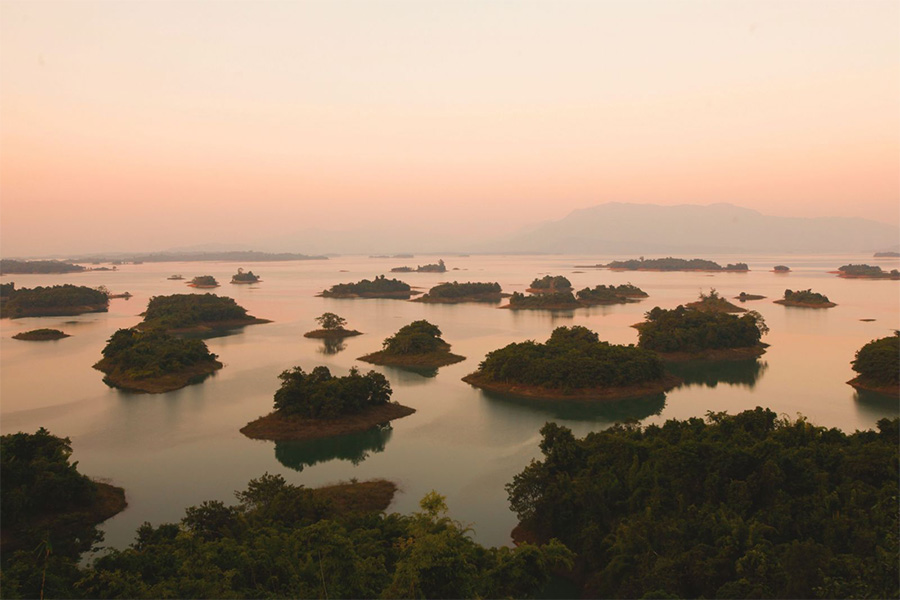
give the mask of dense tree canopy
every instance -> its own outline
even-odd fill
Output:
[[[120,329],[111,336],[102,352],[104,358],[96,367],[109,374],[114,374],[133,380],[157,377],[189,368],[200,363],[216,361],[217,356],[209,351],[205,343],[198,339],[184,339],[171,335],[160,329],[141,330],[133,329]]]
[[[439,327],[424,320],[418,320],[400,328],[394,335],[385,339],[383,343],[383,353],[391,355],[411,355],[426,354],[439,351],[447,348],[447,343],[441,339],[441,332]]]
[[[838,271],[844,276],[859,277],[883,278],[896,277],[900,274],[896,268],[888,272],[883,271],[880,266],[874,266],[866,264],[849,264],[839,267]]]
[[[585,597],[643,598],[894,598],[898,597],[898,419],[878,421],[878,432],[866,431],[847,435],[839,430],[815,427],[803,420],[779,419],[774,412],[759,408],[731,416],[710,413],[707,421],[697,418],[641,427],[619,425],[577,440],[569,429],[549,422],[542,430],[543,460],[532,463],[507,486],[511,504],[525,527],[540,539],[556,537],[577,553],[584,567]]]
[[[337,330],[342,329],[347,322],[344,318],[334,313],[326,312],[315,319],[323,330]]]
[[[585,288],[577,292],[577,299],[588,303],[618,303],[627,302],[629,298],[637,298],[646,297],[649,295],[638,287],[629,283],[616,286],[612,285],[597,285],[593,288]]]
[[[260,280],[259,276],[255,275],[252,270],[244,272],[242,268],[239,268],[237,273],[232,277],[232,282],[239,283],[254,283]]]
[[[460,283],[455,281],[451,283],[445,283],[432,287],[423,299],[432,298],[451,299],[469,297],[475,297],[485,295],[496,295],[498,298],[501,291],[501,286],[497,283],[478,283],[474,282]]]
[[[669,257],[656,259],[646,259],[641,258],[621,261],[612,261],[605,266],[612,269],[636,270],[644,269],[668,271],[687,270],[708,270],[715,271],[722,270],[722,266],[713,261],[702,259],[685,259]]]
[[[875,386],[896,386],[900,381],[900,332],[896,331],[893,335],[874,340],[864,345],[856,354],[855,358],[852,362],[852,369],[860,374],[860,379],[867,384]]]
[[[327,293],[336,294],[363,294],[393,292],[407,292],[412,289],[409,285],[401,281],[394,279],[387,279],[384,275],[380,275],[371,280],[364,279],[356,283],[334,284]]]
[[[274,408],[280,413],[286,415],[295,415],[311,418],[334,418],[359,412],[367,408],[387,403],[390,399],[392,392],[390,385],[383,375],[372,370],[362,376],[356,368],[351,369],[347,376],[334,377],[326,366],[317,366],[307,375],[300,366],[280,373],[281,386],[274,394]]]
[[[571,282],[564,276],[556,276],[546,275],[543,277],[534,279],[529,288],[540,290],[564,290],[572,288]]]
[[[740,316],[719,312],[700,311],[679,306],[671,310],[666,310],[656,307],[645,315],[646,321],[638,326],[639,334],[639,347],[665,353],[681,352],[694,353],[712,349],[739,348],[756,346],[760,343],[761,335],[768,330],[760,314],[752,310]]]
[[[77,286],[68,284],[53,286],[15,289],[14,286],[3,290],[3,295],[7,298],[3,306],[4,315],[13,318],[25,316],[45,314],[49,312],[59,311],[64,314],[68,311],[84,307],[107,307],[109,301],[107,293],[84,286]]]
[[[144,314],[143,326],[170,329],[188,328],[199,324],[246,319],[249,318],[245,309],[237,304],[234,299],[209,293],[203,294],[179,294],[164,296],[155,296],[151,298]]]
[[[52,260],[41,260],[25,261],[10,259],[0,259],[0,274],[51,274],[80,272],[85,271],[85,267],[67,262]]]
[[[197,276],[192,279],[190,285],[196,286],[211,287],[219,285],[217,281],[213,276],[209,275],[204,275],[200,276]]]
[[[784,301],[809,304],[824,304],[830,302],[827,296],[820,293],[812,292],[811,289],[794,291],[786,288],[783,299]]]

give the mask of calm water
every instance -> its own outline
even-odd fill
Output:
[[[179,521],[185,507],[213,498],[233,502],[233,492],[266,471],[283,475],[289,482],[311,486],[353,478],[389,478],[401,486],[391,510],[412,512],[422,496],[433,488],[446,496],[453,518],[473,526],[479,543],[506,545],[516,516],[509,511],[504,485],[538,454],[539,429],[549,419],[564,424],[581,436],[627,418],[647,423],[764,406],[792,417],[800,412],[816,424],[851,430],[870,428],[879,418],[898,415],[898,398],[856,393],[846,382],[854,376],[849,364],[859,346],[900,326],[900,284],[890,281],[843,280],[825,272],[848,262],[876,262],[868,256],[802,257],[756,257],[748,274],[628,273],[588,270],[577,274],[574,265],[604,262],[616,257],[593,256],[445,258],[451,271],[445,274],[400,274],[398,278],[425,289],[445,280],[500,282],[505,292],[523,291],[534,277],[548,273],[567,275],[576,287],[633,282],[651,295],[640,303],[558,313],[499,310],[488,304],[430,305],[394,300],[343,300],[316,298],[314,294],[335,283],[370,278],[398,265],[434,262],[437,256],[406,260],[347,257],[323,261],[254,264],[192,263],[125,265],[118,271],[46,276],[6,276],[21,287],[67,283],[107,287],[114,292],[130,291],[134,298],[112,300],[109,313],[71,317],[0,320],[0,428],[3,434],[46,427],[56,435],[71,437],[81,472],[125,487],[130,507],[103,525],[108,546],[126,547],[139,524]],[[490,395],[459,381],[491,350],[522,339],[545,340],[557,325],[585,325],[613,343],[636,343],[638,334],[632,327],[653,306],[668,308],[692,300],[712,286],[728,298],[744,291],[769,297],[744,305],[762,312],[772,332],[763,340],[772,345],[760,360],[716,366],[682,365],[677,372],[687,383],[669,394],[609,404],[540,402]],[[395,400],[418,410],[414,415],[394,422],[393,428],[323,441],[279,444],[246,439],[237,430],[249,421],[270,411],[278,373],[297,364],[307,370],[321,364],[342,375],[352,366],[371,367],[354,359],[379,349],[383,339],[416,318],[438,323],[455,352],[468,360],[424,374],[377,366],[391,381]],[[137,324],[150,296],[191,291],[183,282],[165,280],[169,274],[211,274],[224,283],[241,266],[260,274],[264,282],[252,287],[224,284],[214,292],[233,297],[253,315],[274,320],[207,342],[226,367],[203,383],[162,395],[135,395],[108,388],[93,368],[107,339],[116,329]],[[365,335],[347,339],[336,348],[301,336],[325,310],[340,314]],[[788,287],[823,292],[839,305],[829,311],[789,308],[771,303]],[[44,343],[10,340],[14,333],[40,327],[60,328],[74,337]],[[793,273],[778,276],[768,270],[780,263],[791,265]],[[721,264],[748,257],[709,256]],[[882,268],[897,268],[896,260],[881,260]]]

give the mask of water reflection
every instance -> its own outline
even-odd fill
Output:
[[[344,344],[342,339],[338,338],[324,338],[322,347],[318,348],[318,352],[327,355],[334,355],[346,349],[346,344]]]
[[[900,398],[890,394],[886,394],[864,390],[856,389],[854,392],[854,399],[856,408],[859,414],[867,420],[877,420],[885,417],[885,415],[896,416],[900,413]]]
[[[480,390],[483,397],[491,403],[499,404],[509,408],[517,408],[527,412],[542,415],[541,419],[572,421],[599,421],[611,423],[645,419],[650,416],[660,414],[665,406],[666,395],[662,393],[635,398],[611,401],[569,400],[529,398],[498,393],[484,390]]]
[[[306,467],[335,459],[349,461],[357,465],[366,459],[370,453],[376,453],[383,452],[387,443],[391,437],[393,430],[389,423],[360,433],[322,439],[275,442],[275,455],[277,460],[286,467],[296,470],[301,471]]]
[[[727,361],[691,361],[667,364],[667,368],[670,372],[684,380],[682,387],[703,386],[714,388],[720,383],[736,386],[742,386],[753,389],[768,367],[768,363],[754,359]]]
[[[434,378],[438,373],[438,368],[434,367],[421,367],[405,366],[385,365],[384,367],[392,377],[396,376],[398,380],[407,383],[414,383],[421,378]]]

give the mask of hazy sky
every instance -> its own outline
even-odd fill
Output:
[[[569,210],[610,201],[670,204],[731,202],[769,214],[795,216],[860,216],[897,224],[900,219],[900,2],[891,1],[715,1],[467,2],[459,0],[274,2],[174,1],[64,2],[0,0],[0,253],[12,255],[118,249],[146,250],[214,241],[239,242],[316,227],[345,229],[408,221],[411,226],[510,230],[540,220],[562,218]]]

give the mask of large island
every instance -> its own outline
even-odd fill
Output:
[[[850,279],[883,279],[900,280],[900,272],[896,269],[889,271],[885,271],[879,266],[874,266],[866,264],[848,264],[840,267],[835,273],[840,277]]]
[[[85,267],[67,262],[55,260],[38,260],[26,261],[11,259],[2,259],[0,262],[0,275],[11,274],[58,274],[84,272],[87,269]]]
[[[684,306],[679,306],[674,309],[666,310],[656,307],[646,314],[646,321],[635,325],[639,332],[639,347],[656,352],[665,360],[680,361],[700,359],[709,360],[736,360],[756,357],[764,353],[767,346],[759,341],[768,330],[761,315],[753,310],[739,316],[722,312],[691,309]]]
[[[896,399],[900,394],[900,332],[895,331],[894,335],[874,340],[866,344],[857,352],[852,364],[852,369],[860,375],[847,382],[855,388],[893,395]]]
[[[531,341],[515,343],[489,353],[476,371],[462,379],[469,384],[489,391],[531,397],[560,399],[609,400],[650,395],[664,392],[678,385],[679,379],[665,372],[662,361],[652,352],[632,346],[615,345],[600,341],[596,333],[582,326],[558,327],[544,344]]]
[[[384,365],[421,368],[435,368],[463,361],[465,357],[450,353],[450,345],[441,338],[441,332],[439,328],[425,320],[419,320],[402,327],[392,336],[385,339],[383,343],[383,350],[360,357],[359,360],[379,365]]]
[[[811,289],[794,291],[786,288],[783,298],[772,302],[786,306],[817,309],[830,308],[838,305],[829,300],[824,294],[812,292]]]
[[[593,268],[604,268],[622,271],[628,270],[641,271],[685,271],[708,272],[731,272],[740,273],[749,271],[748,265],[742,262],[728,264],[724,267],[713,261],[702,259],[685,259],[669,257],[657,259],[646,259],[642,258],[620,261],[613,261],[605,265],[599,264]]]
[[[195,333],[202,334],[238,328],[248,325],[266,323],[271,321],[247,315],[247,310],[236,303],[234,299],[209,293],[203,294],[179,294],[164,296],[153,296],[149,302],[147,309],[143,314],[144,320],[137,327],[141,329],[161,328],[171,333]]]
[[[565,276],[556,276],[546,275],[543,277],[534,279],[529,287],[525,291],[535,294],[539,294],[543,293],[550,294],[562,292],[571,292],[573,288],[570,281]]]
[[[413,291],[409,285],[396,279],[387,279],[383,274],[371,280],[364,279],[355,283],[335,284],[329,290],[325,290],[319,294],[320,297],[345,299],[360,298],[371,298],[408,299],[414,295],[421,294],[421,292]]]
[[[109,298],[107,292],[86,287],[68,284],[49,287],[40,287],[15,289],[14,283],[4,284],[1,291],[0,316],[12,318],[51,316],[72,316],[87,313],[108,312]]]
[[[414,413],[414,409],[390,401],[392,390],[386,378],[373,370],[362,376],[357,369],[351,369],[347,376],[334,377],[326,366],[317,366],[307,375],[300,366],[280,373],[281,386],[274,396],[274,411],[249,423],[239,431],[249,438],[277,441],[312,439],[362,432]]]
[[[489,283],[470,282],[460,283],[455,281],[451,283],[443,283],[433,287],[424,295],[411,301],[415,302],[449,304],[472,302],[500,302],[502,298],[509,294],[503,294],[501,286],[497,282]]]

